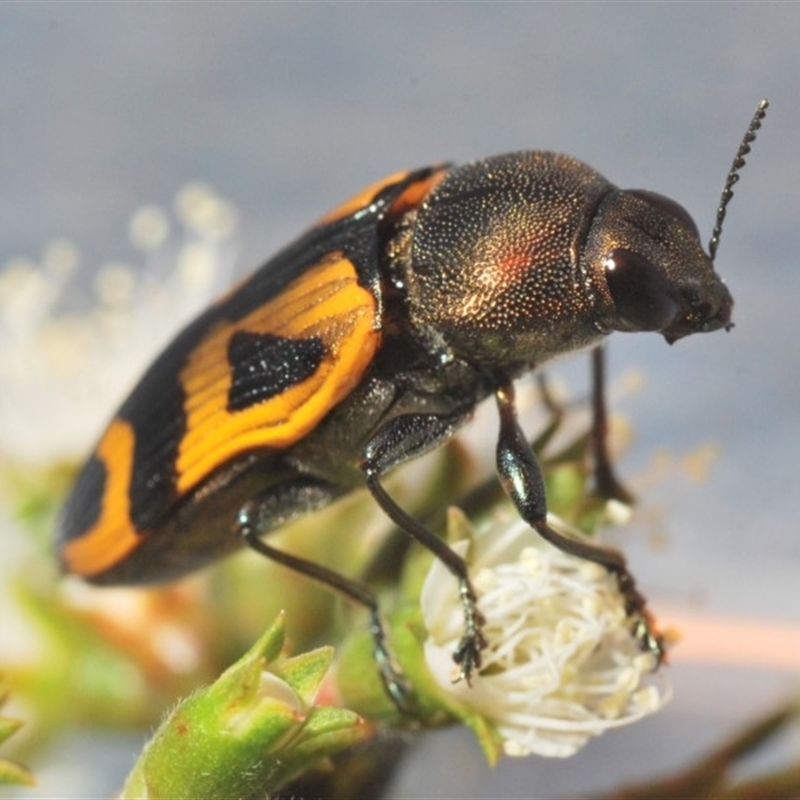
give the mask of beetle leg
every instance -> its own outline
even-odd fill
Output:
[[[521,517],[547,541],[564,552],[600,564],[615,575],[625,600],[627,614],[634,618],[634,633],[642,649],[654,653],[659,661],[663,658],[663,643],[660,636],[653,631],[644,596],[637,590],[634,578],[628,569],[624,557],[620,552],[569,536],[553,529],[547,522],[547,506],[543,474],[534,453],[519,424],[515,405],[513,384],[509,382],[495,391],[500,418],[500,431],[497,449],[497,468],[502,485]]]
[[[608,450],[608,425],[605,395],[605,351],[602,344],[592,351],[592,400],[593,412],[592,443],[594,459],[595,485],[600,495],[605,498],[618,500],[628,505],[634,502],[634,496],[616,477]]]
[[[542,372],[537,372],[535,377],[537,382],[539,393],[543,404],[551,416],[553,422],[553,426],[557,427],[563,418],[565,409],[561,403],[555,398],[550,390],[550,385],[546,373]]]
[[[369,588],[317,563],[289,554],[266,543],[261,536],[284,521],[275,521],[274,511],[276,504],[274,490],[250,500],[240,510],[237,517],[237,531],[247,546],[264,556],[284,566],[319,582],[366,608],[368,612],[370,623],[369,627],[374,645],[374,655],[381,679],[388,694],[397,707],[404,712],[410,711],[409,699],[412,694],[407,681],[388,647],[386,632],[382,622],[376,597]],[[325,483],[312,486],[329,498],[333,492]],[[309,487],[303,486],[298,489],[303,490]]]
[[[471,676],[481,665],[481,651],[488,645],[481,628],[485,621],[477,607],[477,596],[470,581],[466,562],[439,537],[404,511],[388,494],[379,481],[379,476],[392,466],[427,451],[454,432],[465,415],[459,412],[449,416],[421,415],[405,415],[394,419],[380,430],[367,445],[362,466],[367,487],[377,502],[392,521],[441,560],[458,581],[459,593],[464,615],[464,633],[452,657],[459,667],[459,676],[469,683]]]

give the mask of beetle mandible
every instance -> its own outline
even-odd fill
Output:
[[[389,518],[443,561],[458,581],[464,612],[464,635],[454,656],[465,680],[480,667],[485,638],[466,563],[443,541],[399,507],[382,486],[381,477],[392,468],[441,444],[455,433],[481,401],[493,395],[501,418],[496,458],[500,481],[522,518],[557,547],[605,566],[616,575],[643,647],[661,655],[661,639],[651,630],[645,604],[620,553],[562,535],[548,526],[544,485],[537,459],[517,420],[513,379],[565,353],[599,345],[612,331],[656,331],[671,343],[687,335],[731,327],[732,296],[713,267],[727,203],[768,104],[762,100],[742,142],[725,185],[707,254],[690,215],[674,201],[649,191],[618,189],[588,165],[568,156],[542,151],[518,152],[458,166],[444,165],[397,174],[372,186],[334,210],[185,328],[154,362],[110,422],[76,480],[60,518],[58,549],[64,568],[98,584],[143,583],[176,578],[244,545],[321,581],[368,607],[381,676],[390,695],[402,706],[407,689],[387,647],[375,597],[368,588],[329,569],[278,550],[263,539],[268,532],[364,484]],[[612,494],[621,490],[608,469],[602,435],[598,435],[596,460],[599,482]],[[605,408],[597,391],[596,428],[602,432]]]

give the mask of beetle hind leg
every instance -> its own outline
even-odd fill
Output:
[[[405,415],[396,418],[380,430],[367,446],[362,466],[367,487],[388,517],[404,531],[436,556],[457,579],[464,618],[463,634],[452,657],[459,669],[459,679],[465,679],[469,685],[472,674],[481,667],[481,653],[488,645],[482,630],[485,621],[477,605],[477,596],[470,580],[466,562],[442,539],[404,511],[389,495],[379,481],[379,476],[393,466],[427,451],[451,436],[463,420],[466,414],[457,411],[450,415]]]
[[[267,544],[261,537],[274,528],[295,517],[326,505],[340,493],[330,484],[309,478],[295,481],[289,485],[272,490],[245,503],[237,515],[237,531],[246,545],[260,554],[324,585],[367,609],[370,621],[369,628],[374,644],[374,655],[382,682],[390,698],[401,711],[410,711],[410,687],[389,648],[376,597],[369,588],[322,565],[291,554]]]

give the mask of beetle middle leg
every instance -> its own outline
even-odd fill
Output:
[[[606,398],[605,349],[603,345],[599,345],[591,352],[591,385],[592,425],[590,433],[590,440],[592,451],[595,487],[598,494],[605,499],[613,499],[631,505],[635,500],[634,496],[617,477],[609,452],[608,441],[608,419]],[[545,373],[539,371],[536,376],[541,400],[552,418],[546,432],[548,436],[556,430],[564,416],[565,409],[555,398],[550,391]],[[544,442],[540,441],[533,444],[536,450]]]
[[[366,608],[369,614],[370,630],[374,645],[374,654],[381,679],[389,696],[401,711],[409,711],[410,687],[387,645],[387,635],[380,616],[377,598],[368,587],[318,563],[293,555],[267,544],[261,537],[290,519],[328,504],[340,491],[323,481],[303,477],[270,489],[245,503],[237,514],[237,531],[247,546],[273,561],[319,582]]]
[[[624,557],[620,552],[569,536],[553,529],[547,522],[547,508],[544,478],[533,450],[519,424],[515,403],[513,384],[509,381],[497,389],[495,394],[500,417],[500,431],[497,448],[497,468],[502,485],[521,517],[546,540],[564,552],[600,564],[614,574],[625,599],[626,612],[635,618],[634,632],[642,648],[653,653],[660,661],[663,657],[663,641],[651,628],[645,598],[637,589]]]
[[[604,498],[618,500],[628,505],[633,504],[634,496],[619,480],[616,476],[608,450],[608,423],[605,386],[605,348],[601,345],[592,350],[592,396],[593,422],[591,434],[594,460],[595,484],[598,492]]]
[[[466,562],[442,539],[408,514],[390,497],[379,481],[379,476],[395,465],[428,451],[453,434],[465,417],[464,413],[456,412],[450,415],[409,414],[395,418],[378,431],[366,447],[362,467],[368,489],[389,518],[414,539],[434,554],[457,579],[464,616],[464,633],[452,657],[459,668],[459,676],[469,683],[471,676],[481,665],[481,651],[488,645],[481,628],[485,621],[477,607],[477,596],[470,581]]]

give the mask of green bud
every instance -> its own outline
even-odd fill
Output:
[[[160,798],[201,800],[205,798],[245,798],[274,791],[291,778],[318,765],[323,759],[363,739],[368,728],[357,715],[344,709],[312,705],[333,657],[332,648],[323,648],[289,659],[280,658],[285,636],[285,622],[282,614],[257,643],[213,684],[182,701],[160,726],[127,779],[121,798]]]

